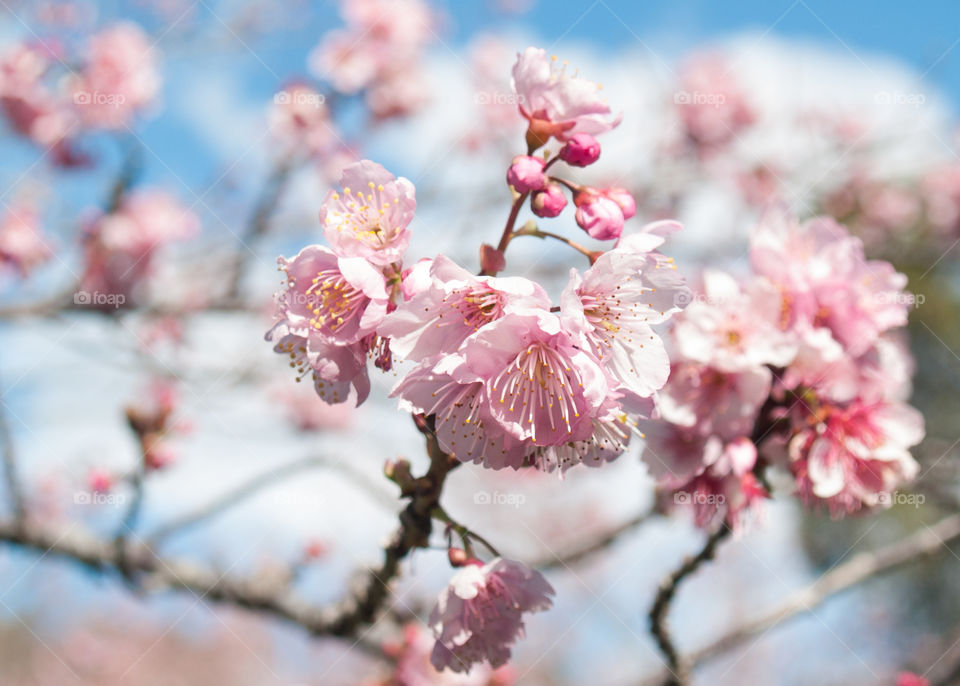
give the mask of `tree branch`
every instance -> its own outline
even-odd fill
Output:
[[[671,603],[682,581],[696,571],[705,562],[713,559],[718,545],[732,533],[732,528],[724,521],[718,529],[709,536],[703,548],[695,555],[687,557],[681,566],[667,577],[661,584],[654,602],[649,613],[650,623],[650,630],[664,656],[670,673],[664,680],[664,686],[681,686],[689,681],[690,664],[680,656],[667,627],[667,615]]]
[[[655,508],[641,512],[602,535],[584,545],[559,554],[552,554],[534,562],[531,566],[541,570],[549,570],[568,567],[605,550],[623,535],[661,514]]]
[[[7,416],[6,397],[5,392],[0,398],[0,449],[3,453],[5,480],[10,499],[15,523],[19,526],[25,522],[25,506],[20,485],[14,444]]]

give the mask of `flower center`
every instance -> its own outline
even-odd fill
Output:
[[[315,329],[333,334],[350,322],[358,319],[368,299],[362,292],[347,282],[340,271],[335,269],[326,269],[319,272],[306,292],[308,304],[314,316],[309,322]]]
[[[399,203],[398,197],[389,202],[384,196],[384,185],[375,185],[372,181],[368,183],[369,192],[355,191],[349,188],[343,188],[343,196],[336,192],[331,196],[334,206],[329,215],[328,223],[336,223],[338,231],[348,231],[358,239],[374,247],[381,247],[387,244],[395,233],[392,227],[384,226],[384,218],[391,206]]]

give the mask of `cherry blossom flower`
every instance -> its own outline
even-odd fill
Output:
[[[494,278],[474,276],[445,256],[439,255],[429,263],[429,285],[421,288],[387,317],[378,329],[379,334],[390,338],[393,352],[403,358],[420,362],[436,359],[439,355],[456,351],[464,340],[485,325],[499,318],[512,309],[533,308],[549,309],[549,298],[541,286],[523,277]]]
[[[623,230],[625,217],[619,204],[615,200],[590,189],[585,191],[577,192],[574,196],[574,202],[577,208],[575,215],[576,223],[592,237],[598,240],[610,240],[619,238]]]
[[[681,309],[680,304],[688,300],[689,291],[671,263],[663,255],[630,249],[629,244],[604,253],[582,276],[573,269],[561,301],[562,315],[568,328],[581,334],[587,347],[617,381],[622,389],[642,398],[650,396],[666,382],[670,366],[662,340],[650,327],[664,322]]]
[[[529,156],[516,156],[507,172],[507,182],[517,193],[525,193],[542,189],[546,183],[546,177],[544,173],[545,161],[541,158]]]
[[[743,129],[752,124],[756,118],[754,110],[729,66],[721,56],[709,54],[696,56],[682,68],[680,79],[680,89],[674,96],[677,111],[688,138],[702,153],[710,153],[736,139]]]
[[[567,200],[560,185],[552,182],[546,185],[543,189],[535,192],[531,197],[531,209],[535,215],[540,217],[549,218],[558,216],[567,205]]]
[[[342,193],[333,191],[326,198],[319,214],[326,238],[337,255],[348,257],[362,257],[379,266],[384,266],[401,260],[409,242],[408,226],[413,217],[416,206],[415,189],[406,178],[396,178],[380,165],[364,159],[345,168],[340,178]]]
[[[273,351],[289,356],[290,366],[296,370],[298,381],[310,374],[317,395],[327,403],[334,404],[345,402],[349,398],[351,386],[355,392],[358,406],[366,400],[370,390],[370,383],[366,365],[368,346],[365,341],[347,345],[332,344],[317,336],[308,336],[293,332],[286,321],[280,321],[266,335],[266,340],[275,343]]]
[[[286,288],[279,297],[280,313],[291,330],[337,345],[353,344],[374,333],[387,311],[388,296],[383,275],[364,259],[357,257],[339,257],[325,246],[307,246],[296,256],[289,260],[279,258],[280,269],[287,275]]]
[[[290,155],[303,153],[311,157],[317,157],[337,147],[341,143],[334,123],[331,119],[322,95],[308,85],[295,83],[290,85],[275,95],[268,114],[268,125],[272,135],[280,145],[285,155]]]
[[[130,123],[134,115],[148,106],[156,97],[160,89],[161,79],[155,62],[154,45],[140,27],[130,22],[122,22],[104,29],[90,38],[86,62],[78,75],[71,83],[72,97],[81,118],[86,125],[99,128],[121,129]]]
[[[568,164],[579,167],[585,167],[591,165],[599,159],[601,152],[601,148],[599,143],[592,135],[585,133],[577,133],[570,137],[559,153],[559,157]]]
[[[385,646],[384,651],[397,662],[391,678],[384,686],[512,686],[516,678],[513,670],[508,664],[495,670],[485,663],[474,664],[468,673],[458,673],[447,670],[439,671],[431,664],[431,656],[435,643],[432,634],[418,623],[410,623],[404,626],[402,644],[393,644]]]
[[[498,557],[485,564],[473,559],[458,570],[445,590],[440,594],[437,604],[431,613],[429,622],[437,640],[431,656],[431,662],[439,671],[448,668],[456,672],[469,672],[473,664],[487,661],[493,669],[503,666],[510,657],[510,648],[517,639],[523,635],[525,613],[544,611],[551,607],[554,590],[540,573],[519,562]]]
[[[22,278],[39,265],[48,260],[53,252],[41,233],[39,217],[33,208],[24,204],[17,204],[7,209],[0,220],[0,264],[10,265]]]
[[[877,402],[868,404],[857,401],[846,407],[823,407],[817,414],[821,419],[816,424],[805,421],[789,444],[790,467],[796,477],[800,496],[809,503],[825,503],[834,515],[855,512],[861,508],[889,504],[893,493],[900,484],[913,478],[918,470],[918,465],[907,450],[921,441],[924,435],[923,418],[915,409],[900,403]]]
[[[512,70],[512,87],[518,98],[520,112],[529,121],[528,142],[531,149],[543,146],[552,136],[563,142],[578,133],[599,134],[614,129],[620,122],[622,115],[614,115],[606,101],[600,94],[601,87],[596,83],[575,75],[566,75],[566,62],[558,66],[556,57],[548,59],[545,50],[529,46],[523,53],[519,53],[517,61]]]

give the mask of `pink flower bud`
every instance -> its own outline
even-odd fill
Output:
[[[632,217],[636,214],[636,204],[631,194],[626,189],[620,188],[610,188],[600,191],[603,195],[617,203],[622,212],[624,219],[628,219]]]
[[[599,240],[609,240],[618,238],[622,233],[624,226],[624,215],[618,203],[605,195],[592,190],[578,192],[574,199],[577,209],[575,217],[578,225],[592,237]]]
[[[482,274],[495,275],[504,269],[506,265],[504,254],[492,246],[485,243],[481,245],[480,256]]]
[[[452,567],[461,567],[468,563],[469,557],[464,549],[455,547],[448,548],[448,558]]]
[[[586,133],[579,133],[572,136],[561,150],[559,154],[560,158],[568,164],[574,166],[585,167],[596,162],[600,155],[601,151],[600,145],[594,137]]]
[[[113,478],[110,473],[100,469],[93,469],[88,476],[88,484],[91,491],[98,493],[106,493],[110,491],[113,485]]]
[[[541,190],[534,193],[531,199],[531,208],[534,214],[540,217],[555,217],[559,215],[567,204],[567,200],[559,184],[549,183]]]
[[[545,163],[542,159],[530,156],[516,156],[507,172],[507,181],[519,194],[542,189],[546,183],[546,177],[544,173],[544,167]]]

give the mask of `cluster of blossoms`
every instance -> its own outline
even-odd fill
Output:
[[[75,150],[74,139],[84,129],[124,130],[136,116],[154,101],[160,88],[160,79],[149,38],[137,25],[127,22],[107,27],[91,37],[84,55],[65,55],[57,48],[26,42],[16,45],[0,58],[0,109],[13,132],[51,150],[54,162],[64,166],[76,166],[86,162],[86,158]]]
[[[23,278],[35,268],[49,259],[52,254],[51,247],[42,234],[39,217],[35,209],[27,204],[16,204],[6,210],[0,220],[0,263],[8,266]]]
[[[764,469],[779,466],[792,473],[798,495],[806,504],[827,506],[834,516],[887,504],[900,484],[916,475],[917,465],[908,450],[924,437],[922,416],[905,402],[910,393],[911,359],[896,330],[905,324],[912,299],[903,289],[907,279],[886,262],[865,260],[861,242],[828,217],[801,223],[776,210],[766,215],[751,234],[750,252],[753,275],[741,280],[720,271],[706,271],[697,295],[676,321],[672,334],[675,347],[670,378],[656,399],[658,420],[641,422],[647,437],[644,459],[665,488],[682,495],[675,500],[695,505],[698,522],[706,526],[722,512],[735,525],[740,514],[768,495]]]
[[[175,454],[169,446],[169,439],[172,435],[189,432],[191,428],[190,423],[174,418],[179,404],[179,395],[176,386],[168,379],[158,378],[152,382],[146,392],[136,401],[127,406],[126,411],[127,422],[140,444],[144,470],[151,471],[163,469],[175,461]],[[106,482],[106,488],[100,490],[108,490],[110,482]]]
[[[200,222],[197,216],[164,191],[156,190],[139,190],[125,194],[113,211],[101,214],[91,220],[85,229],[83,241],[85,269],[81,277],[80,289],[90,293],[108,294],[116,297],[108,303],[99,303],[112,307],[130,300],[139,284],[151,274],[155,255],[158,249],[169,242],[191,237],[199,230]]]
[[[329,83],[337,92],[349,95],[362,93],[369,110],[379,119],[405,115],[416,109],[426,101],[427,94],[420,61],[425,47],[434,36],[436,20],[430,8],[421,0],[349,0],[341,2],[341,13],[346,25],[343,29],[328,33],[311,54],[310,67],[316,77]]]
[[[481,275],[474,275],[443,254],[403,266],[416,204],[413,184],[366,160],[344,168],[339,190],[328,194],[319,215],[329,247],[310,245],[292,259],[279,259],[285,287],[278,295],[277,321],[266,337],[302,376],[310,375],[317,394],[328,403],[344,403],[353,392],[359,405],[370,392],[367,358],[384,371],[393,369],[395,357],[410,366],[392,391],[402,408],[419,417],[448,456],[494,469],[531,467],[562,472],[580,463],[596,467],[623,454],[637,418],[650,411],[653,396],[666,382],[670,365],[664,344],[653,328],[677,313],[690,294],[671,261],[656,251],[678,224],[663,221],[624,234],[624,220],[634,214],[633,200],[623,190],[582,188],[544,172],[557,161],[578,167],[596,162],[601,150],[594,137],[619,123],[591,81],[567,75],[532,47],[519,56],[513,75],[521,115],[528,120],[528,154],[555,138],[561,149],[552,157],[519,156],[506,174],[514,193],[514,206],[499,249],[484,246]],[[436,641],[431,660],[435,667],[464,671],[483,659],[498,668],[523,629],[522,613],[547,609],[552,590],[542,576],[518,562],[497,558],[486,564],[464,555],[450,587],[441,595],[431,620]],[[519,208],[529,194],[534,214],[553,217],[562,210],[544,196],[564,198],[560,185],[574,189],[578,223],[595,238],[617,241],[608,251],[587,252],[591,265],[584,273],[574,269],[556,307],[540,284],[523,277],[495,275],[505,267],[503,251],[511,239],[531,229],[512,230]]]

